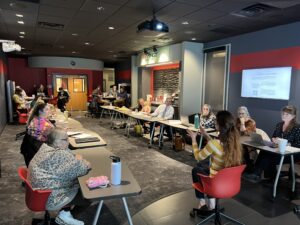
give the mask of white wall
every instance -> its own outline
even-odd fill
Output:
[[[202,103],[201,101],[202,97],[202,90],[203,68],[203,43],[186,42],[182,42],[182,47],[181,72],[182,73],[180,83],[181,81],[180,98],[180,115],[187,116],[199,112],[200,107]]]
[[[80,58],[66,57],[62,57],[42,56],[34,56],[28,58],[28,63],[29,67],[38,68],[60,68],[81,69],[85,69],[98,71],[102,71],[103,69],[103,62],[99,60]]]

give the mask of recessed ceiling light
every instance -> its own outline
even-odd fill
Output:
[[[21,35],[25,35],[25,33],[26,32],[23,31],[19,32]]]
[[[24,36],[19,36],[20,38],[24,38]]]
[[[22,18],[23,18],[23,15],[21,14],[15,14],[17,17]]]
[[[114,30],[115,28],[111,26],[109,26],[108,29],[110,30]]]
[[[72,51],[73,54],[78,53],[76,51]]]
[[[19,24],[24,24],[24,21],[20,21],[22,20],[16,22]]]
[[[97,5],[97,10],[100,11],[104,10],[104,7],[100,5],[98,7]]]
[[[87,45],[90,45],[90,42],[86,42],[83,44]]]
[[[78,36],[78,34],[77,33],[73,33],[70,35],[74,36]]]
[[[188,25],[190,23],[187,21],[183,21],[182,24],[184,25]]]
[[[195,38],[191,38],[192,41],[198,40]]]
[[[110,50],[108,52],[112,53],[114,51]]]

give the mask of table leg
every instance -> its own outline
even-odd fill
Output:
[[[96,225],[98,221],[99,216],[102,208],[103,202],[103,200],[101,200],[98,205],[97,209],[96,214],[93,221],[93,225]]]
[[[281,155],[281,157],[279,167],[277,171],[276,177],[273,188],[273,198],[277,197],[276,196],[276,191],[279,178],[280,174],[284,159],[284,155]]]
[[[126,198],[124,197],[122,197],[123,203],[127,216],[129,224],[129,225],[133,225],[131,216],[127,205]]]
[[[101,114],[99,120],[101,121],[103,114],[104,109],[102,107],[101,110]]]
[[[294,158],[292,154],[291,156],[291,168],[292,172],[291,170],[292,174],[292,192],[295,192],[295,182],[296,184],[295,179],[295,173],[294,162]]]
[[[155,131],[155,126],[156,122],[153,122],[153,126],[150,137],[150,148],[152,146],[153,142],[154,135]]]
[[[164,128],[164,124],[160,124],[160,128],[159,141],[159,149],[161,149],[163,144],[163,138]]]

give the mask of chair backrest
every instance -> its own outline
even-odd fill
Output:
[[[204,193],[210,196],[217,198],[230,198],[234,196],[239,193],[241,185],[241,177],[242,173],[246,166],[247,165],[241,165],[239,166],[231,167],[220,170],[213,178],[205,176],[201,176],[201,180],[203,187]]]
[[[25,187],[26,191],[25,198],[26,204],[29,209],[36,212],[41,211],[45,211],[46,209],[46,205],[48,198],[52,191],[50,190],[33,190],[31,185],[27,179],[28,171],[29,170],[25,167],[19,167],[18,170],[18,174],[21,179],[25,182]]]

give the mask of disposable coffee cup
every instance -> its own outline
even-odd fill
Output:
[[[288,141],[287,139],[283,139],[279,138],[278,141],[278,145],[279,151],[280,153],[284,153],[286,150],[287,145]]]

